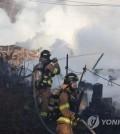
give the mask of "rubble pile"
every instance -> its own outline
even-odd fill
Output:
[[[0,58],[3,58],[4,60],[5,61],[12,66],[18,66],[22,64],[24,60],[29,60],[27,61],[34,60],[36,58],[38,58],[40,53],[40,51],[39,53],[40,49],[36,50],[29,50],[18,46],[12,45],[10,46],[0,46]]]

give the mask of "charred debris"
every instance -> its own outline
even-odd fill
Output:
[[[26,80],[26,74],[31,74],[31,70],[29,70],[24,66],[24,62],[25,60],[30,61],[38,57],[39,55],[39,50],[31,51],[17,46],[11,45],[13,46],[0,46],[0,133],[3,134],[39,134],[40,131],[47,134],[46,130],[45,129],[41,127],[41,124],[38,119],[34,105],[33,95],[30,83],[32,82],[27,79]],[[32,75],[28,75],[27,78],[30,76]]]

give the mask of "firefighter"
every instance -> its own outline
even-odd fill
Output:
[[[36,91],[36,95],[37,99],[40,104],[40,111],[42,116],[47,116],[48,106],[48,102],[50,94],[50,90],[52,83],[52,77],[54,77],[54,76],[59,74],[60,72],[60,68],[57,58],[53,58],[51,61],[50,57],[51,55],[50,51],[46,50],[43,50],[41,53],[40,57],[39,62],[34,68],[33,70],[34,78],[34,84],[35,84],[34,86]]]
[[[74,96],[73,96],[75,92],[76,91],[78,78],[76,74],[72,73],[70,73],[66,75],[64,79],[64,83],[61,86],[61,92],[59,98],[59,104],[60,116],[57,120],[57,126],[56,128],[57,134],[73,134],[73,130],[72,129],[74,125],[75,124],[76,124],[79,119],[80,119],[78,115],[74,112],[71,110],[73,106],[72,107],[71,101],[73,100]]]

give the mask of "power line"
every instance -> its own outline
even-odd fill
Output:
[[[101,3],[97,3],[89,2],[85,2],[81,1],[83,2],[78,1],[68,0],[62,0],[65,2],[70,2],[74,3],[78,3],[82,4],[80,3],[85,4],[103,4]]]
[[[71,58],[75,58],[81,56],[85,56],[94,55],[101,54],[99,53],[91,53],[87,54],[77,55],[69,57],[68,56],[69,60]],[[67,58],[65,57],[64,58],[60,58],[57,60],[63,60]]]
[[[54,2],[50,1],[50,2],[45,1],[41,1],[37,0],[36,1],[30,0],[27,1],[42,3],[40,4],[47,4],[60,5],[73,6],[91,6],[96,7],[94,6],[99,7],[100,6],[113,7],[120,7],[120,5],[116,4],[108,4],[98,3],[84,2],[76,1],[66,0],[68,1],[62,0],[65,2],[69,2],[80,3],[78,4],[70,4],[64,3]],[[14,3],[8,2],[6,2],[0,1],[0,3],[5,3],[7,5],[14,5]],[[29,6],[21,5],[24,7],[28,7]],[[15,4],[17,5],[16,2]]]
[[[110,82],[109,80],[93,72],[87,68],[88,71],[93,74],[105,80],[106,81]],[[112,84],[119,86],[120,86],[120,84],[118,84],[114,82],[111,81]]]
[[[34,21],[24,20],[17,17],[15,18],[16,20],[20,20],[20,21],[28,21],[28,22],[32,22],[32,23],[38,24],[39,26],[40,22],[34,22]],[[13,5],[14,3],[11,3],[11,2],[3,2],[3,1],[0,1],[1,5],[2,3],[5,3],[6,5]],[[45,2],[47,4],[47,2],[44,1],[33,1],[33,0],[28,0],[32,2],[39,2],[40,3],[40,2]],[[22,7],[26,7],[26,8],[29,8],[29,6],[22,5]],[[69,17],[78,17],[78,16],[69,16]],[[79,3],[86,3],[86,2],[79,2]],[[92,4],[97,4],[97,3],[92,3]],[[103,11],[103,10],[100,10],[100,11]],[[76,1],[74,1],[75,3]],[[73,2],[73,1],[72,1]],[[87,2],[88,3],[88,2]],[[41,3],[42,4],[42,3]],[[49,3],[48,3],[49,4]],[[91,3],[90,4],[91,4]],[[31,7],[30,7],[31,8]],[[13,16],[14,17],[14,16]],[[113,16],[114,17],[114,16]]]
[[[81,75],[83,73],[79,72],[76,72],[70,68],[68,66],[68,70],[71,72],[75,73],[77,75]]]
[[[87,6],[88,8],[88,6],[93,7],[104,7],[102,6],[107,7],[120,7],[120,5],[112,4],[89,4],[91,3],[87,4],[83,3],[85,4],[72,4],[62,3],[54,2],[50,2],[35,0],[37,1],[30,0],[28,1],[37,2],[43,4],[49,4],[53,5],[57,5],[61,6],[59,5],[73,6],[79,6],[77,7],[81,6],[85,6],[83,7]]]
[[[86,70],[95,75],[101,78],[106,81],[110,82],[115,85],[120,86],[120,84],[115,83],[115,82],[110,81],[107,79],[93,72],[87,68],[86,69]],[[68,66],[68,70],[76,74],[77,75],[81,75],[81,72],[76,72],[70,68]]]

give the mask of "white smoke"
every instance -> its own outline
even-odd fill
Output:
[[[54,43],[56,39],[64,40],[76,53],[85,52],[83,53],[90,52],[96,51],[103,52],[107,53],[107,51],[112,52],[118,52],[119,44],[119,36],[120,32],[119,28],[119,20],[116,18],[119,14],[119,10],[116,8],[103,6],[99,7],[73,6],[61,5],[48,4],[52,2],[56,3],[56,1],[50,1],[46,0],[47,1],[19,0],[14,0],[17,4],[21,5],[20,11],[16,18],[16,23],[11,23],[10,19],[4,11],[0,12],[0,16],[2,17],[0,24],[0,35],[2,35],[0,41],[2,45],[15,44],[17,41],[20,44],[27,45],[27,47],[32,49],[35,48],[39,48],[39,46],[44,46],[44,48],[48,48]],[[60,4],[66,4],[70,5],[71,4],[75,5],[80,4],[78,0],[77,3],[70,2],[66,1],[57,1]],[[104,3],[112,4],[113,2],[108,0],[104,1],[98,1],[96,2],[106,4]],[[115,5],[118,1],[114,1]],[[114,11],[114,18],[112,15]],[[10,5],[12,3],[6,3]],[[89,4],[89,0],[87,3]],[[12,4],[11,9],[12,11]],[[86,4],[81,4],[84,5]]]
[[[89,21],[84,14],[83,16],[82,14],[77,12],[77,10],[74,10],[74,6],[72,9],[72,7],[65,10],[64,9],[62,6],[56,6],[44,4],[38,3],[40,2],[28,1],[19,1],[21,0],[15,2],[19,2],[18,3],[23,5],[23,7],[19,15],[17,16],[16,21],[14,24],[10,22],[9,18],[6,13],[6,15],[1,15],[4,16],[9,20],[7,20],[8,24],[6,24],[6,25],[8,29],[6,30],[1,26],[2,30],[0,30],[1,35],[4,32],[6,36],[5,35],[6,40],[3,39],[5,38],[1,38],[1,44],[4,45],[13,44],[17,42],[21,42],[18,44],[27,44],[27,47],[33,49],[33,47],[36,48],[40,45],[44,46],[48,48],[52,45],[55,40],[58,39],[63,40],[69,44],[69,47],[74,48],[75,48],[74,39],[74,35],[77,29],[80,28],[78,29],[85,27],[89,24]],[[5,20],[3,18],[3,22],[2,20],[1,24],[4,23]],[[35,43],[35,39],[39,41],[37,41]],[[9,32],[8,30],[9,28],[10,30]],[[29,44],[26,43],[29,42]],[[9,33],[11,32],[12,34]],[[39,34],[39,38],[38,36]],[[37,39],[36,37],[37,35]],[[41,43],[40,41],[41,39]],[[31,40],[31,44],[30,42]]]

